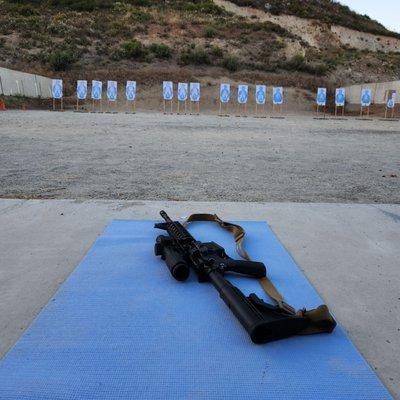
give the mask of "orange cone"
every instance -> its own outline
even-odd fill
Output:
[[[6,109],[6,108],[5,104],[3,100],[0,100],[0,111],[5,111]]]

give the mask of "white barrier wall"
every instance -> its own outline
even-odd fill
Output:
[[[361,92],[363,88],[367,88],[371,89],[372,93],[373,103],[378,104],[386,104],[387,100],[386,95],[387,91],[391,90],[395,90],[400,95],[400,81],[392,81],[394,82],[372,83],[365,84],[359,85],[354,85],[346,87],[346,101],[351,104],[361,104]]]
[[[52,79],[39,75],[31,74],[0,67],[0,94],[7,95],[18,95],[35,98],[51,98],[52,96],[51,89]]]

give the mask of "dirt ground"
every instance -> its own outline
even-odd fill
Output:
[[[345,120],[315,120],[310,116],[288,116],[284,119],[224,118],[213,116],[164,115],[159,113],[115,114],[54,113],[46,111],[8,111],[0,114],[0,196],[12,198],[86,198],[158,200],[251,201],[377,203],[400,203],[400,124],[396,122]]]

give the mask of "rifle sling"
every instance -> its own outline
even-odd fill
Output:
[[[310,325],[298,334],[304,335],[329,332],[331,333],[336,324],[326,305],[322,305],[316,309],[307,311],[304,309],[296,311],[293,307],[286,303],[282,295],[267,276],[260,279],[259,282],[268,296],[273,299],[281,310],[290,315],[306,317],[310,320]],[[224,229],[227,230],[233,234],[238,254],[244,259],[251,261],[251,259],[244,247],[245,230],[239,225],[223,221],[215,214],[206,214],[201,213],[190,215],[183,224],[185,226],[192,222],[201,221],[205,221],[214,222]]]

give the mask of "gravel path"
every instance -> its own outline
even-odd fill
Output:
[[[11,111],[0,113],[0,197],[46,198],[97,198],[236,201],[341,202],[370,203],[400,203],[400,123],[394,122],[349,120],[345,121],[315,120],[308,116],[290,116],[285,119],[221,118],[214,116],[185,116],[154,114],[100,114],[54,113],[42,111]]]

